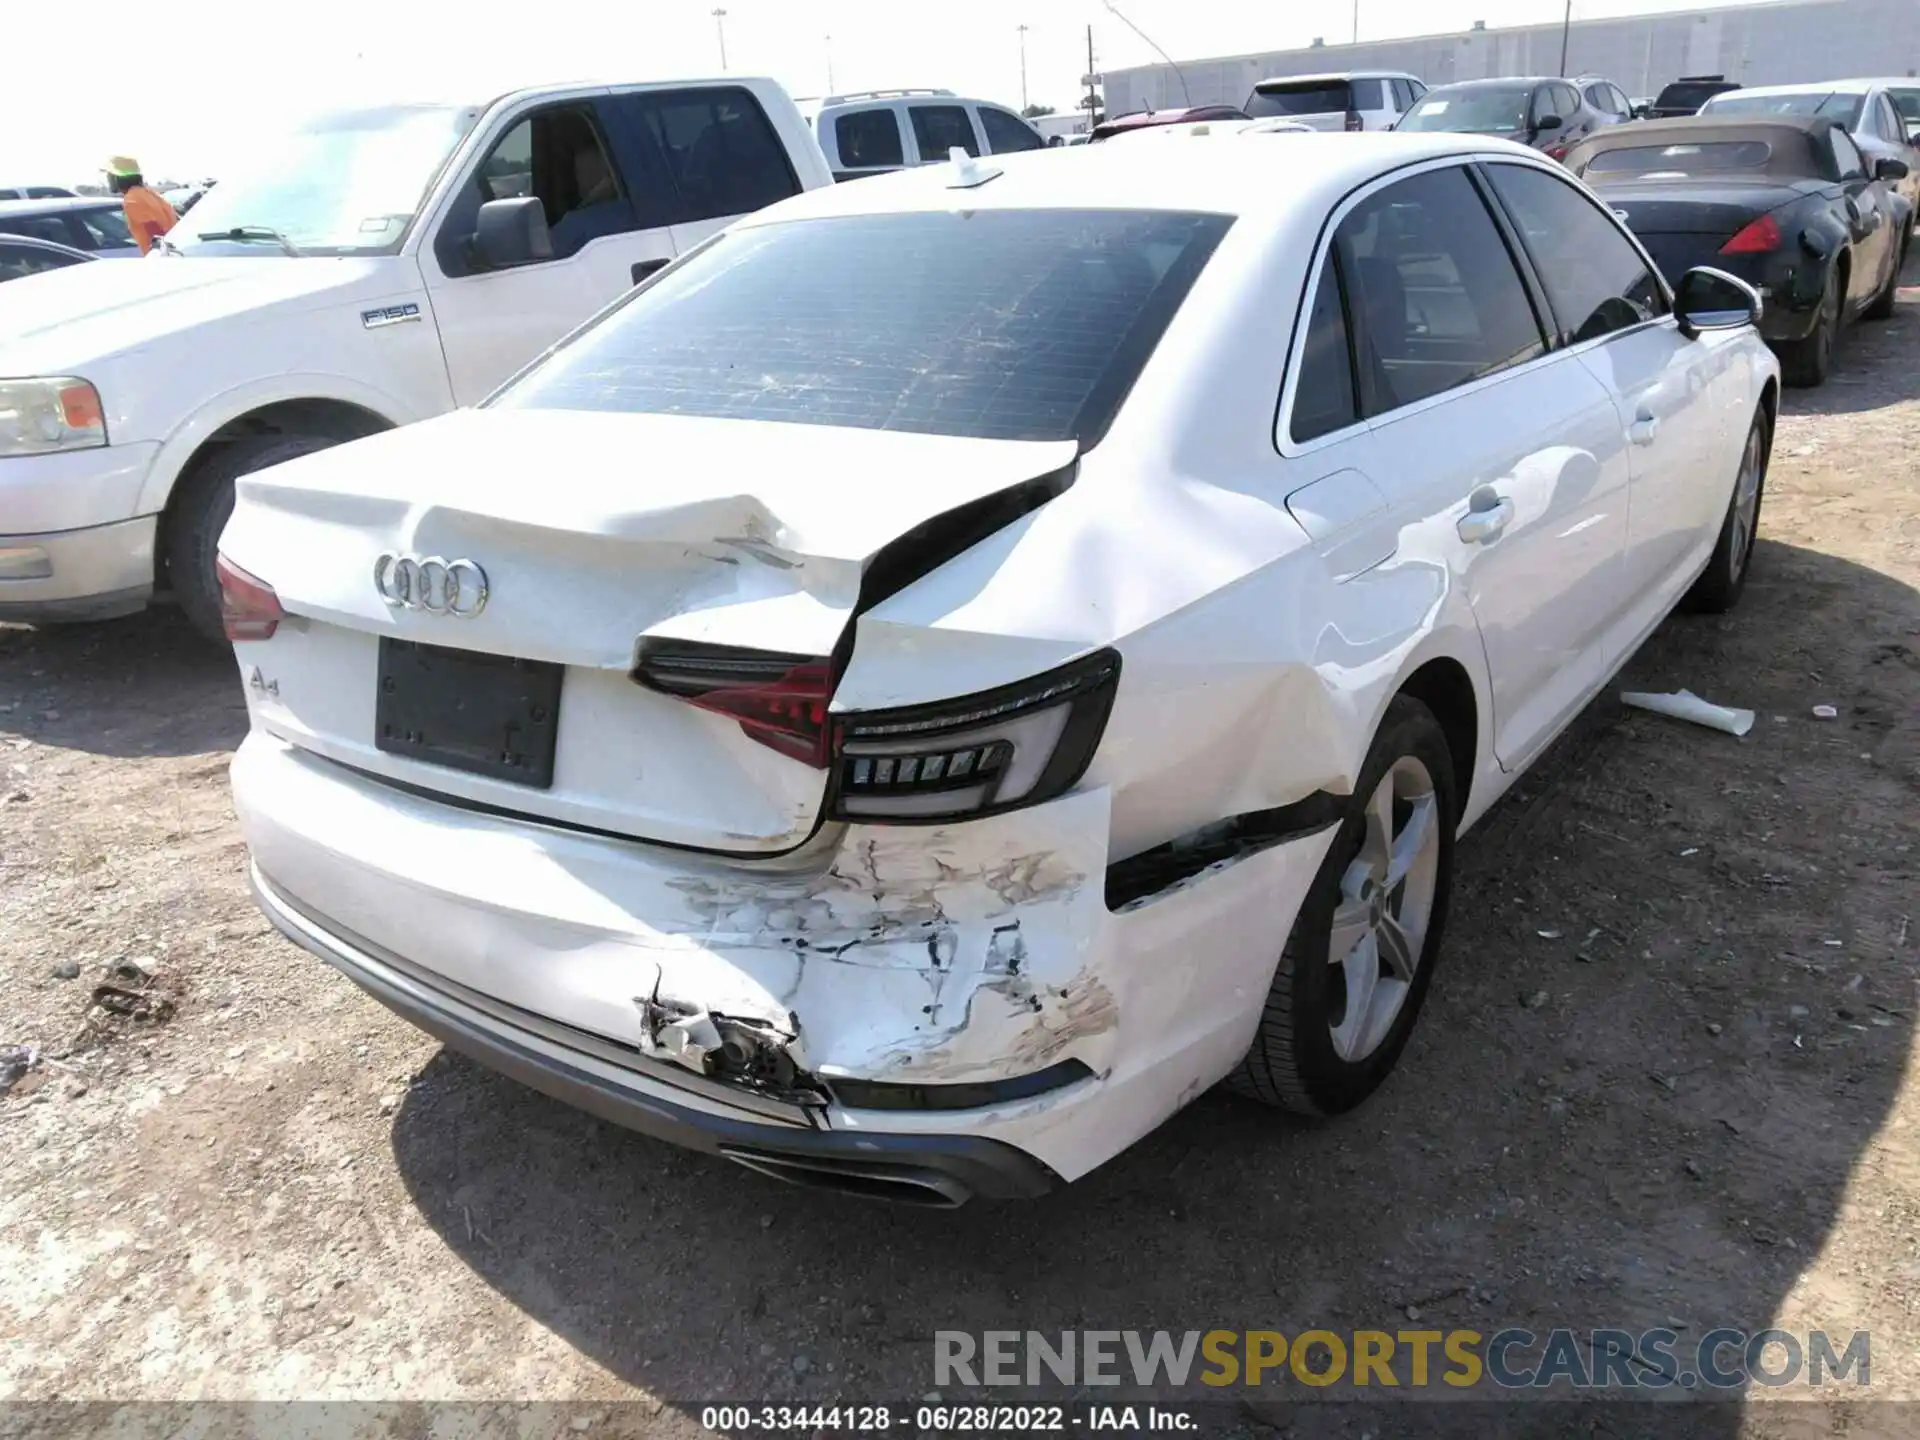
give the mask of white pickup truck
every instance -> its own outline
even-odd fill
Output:
[[[52,622],[129,614],[169,591],[204,634],[221,635],[212,561],[238,474],[477,401],[561,336],[733,218],[796,192],[833,183],[823,154],[790,97],[771,79],[728,79],[521,90],[481,104],[393,105],[320,117],[270,149],[272,168],[222,179],[143,264],[74,266],[0,285],[0,620]]]

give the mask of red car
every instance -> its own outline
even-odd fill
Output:
[[[1089,142],[1099,142],[1120,134],[1130,133],[1145,128],[1178,123],[1223,120],[1244,120],[1250,118],[1238,106],[1215,104],[1135,112],[1106,120],[1093,128]]]

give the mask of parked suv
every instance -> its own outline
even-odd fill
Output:
[[[1015,112],[988,101],[966,98],[944,89],[896,89],[833,95],[801,105],[836,180],[846,180],[948,159],[953,146],[975,156],[1045,149],[1049,142]]]
[[[1664,87],[1650,105],[1645,108],[1640,118],[1676,118],[1697,113],[1706,101],[1714,96],[1741,88],[1738,83],[1727,80],[1723,74],[1684,76]]]
[[[1494,134],[1532,147],[1560,160],[1574,142],[1620,118],[1596,108],[1584,96],[1578,82],[1552,77],[1509,77],[1456,83],[1431,89],[1401,119],[1396,128],[1403,131]]]
[[[1418,78],[1402,72],[1358,71],[1274,78],[1258,82],[1242,108],[1252,118],[1276,117],[1296,120],[1318,130],[1385,130],[1393,128],[1396,121],[1428,89]]]
[[[80,265],[0,288],[0,579],[0,618],[38,622],[129,614],[169,590],[206,634],[221,634],[213,549],[231,507],[235,476],[478,401],[579,323],[744,212],[831,181],[825,161],[791,98],[771,79],[527,88],[476,104],[394,104],[321,116],[264,148],[274,162],[258,172],[225,175],[140,265]]]

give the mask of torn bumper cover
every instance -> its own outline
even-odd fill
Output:
[[[1112,911],[1107,906],[1108,792],[1096,788],[1022,811],[948,827],[848,827],[814,855],[756,867],[462,810],[398,790],[256,731],[235,756],[233,787],[263,907],[276,925],[406,1018],[489,1065],[612,1121],[788,1179],[930,1203],[1036,1194],[1092,1169],[1156,1126],[1232,1068],[1250,1040],[1282,942],[1331,832],[1254,850]]]

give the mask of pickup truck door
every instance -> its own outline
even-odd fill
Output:
[[[684,253],[736,219],[803,190],[785,144],[750,89],[739,85],[715,84],[614,93],[605,104],[622,167],[651,177],[652,215],[669,224],[676,253]]]
[[[615,129],[604,93],[529,106],[500,120],[493,141],[461,179],[421,262],[456,404],[473,405],[546,348],[675,255],[673,235],[659,204],[660,177],[619,162],[625,150],[611,142]],[[542,200],[553,241],[553,258],[491,273],[475,266],[470,245],[479,206],[486,201],[533,195]]]

